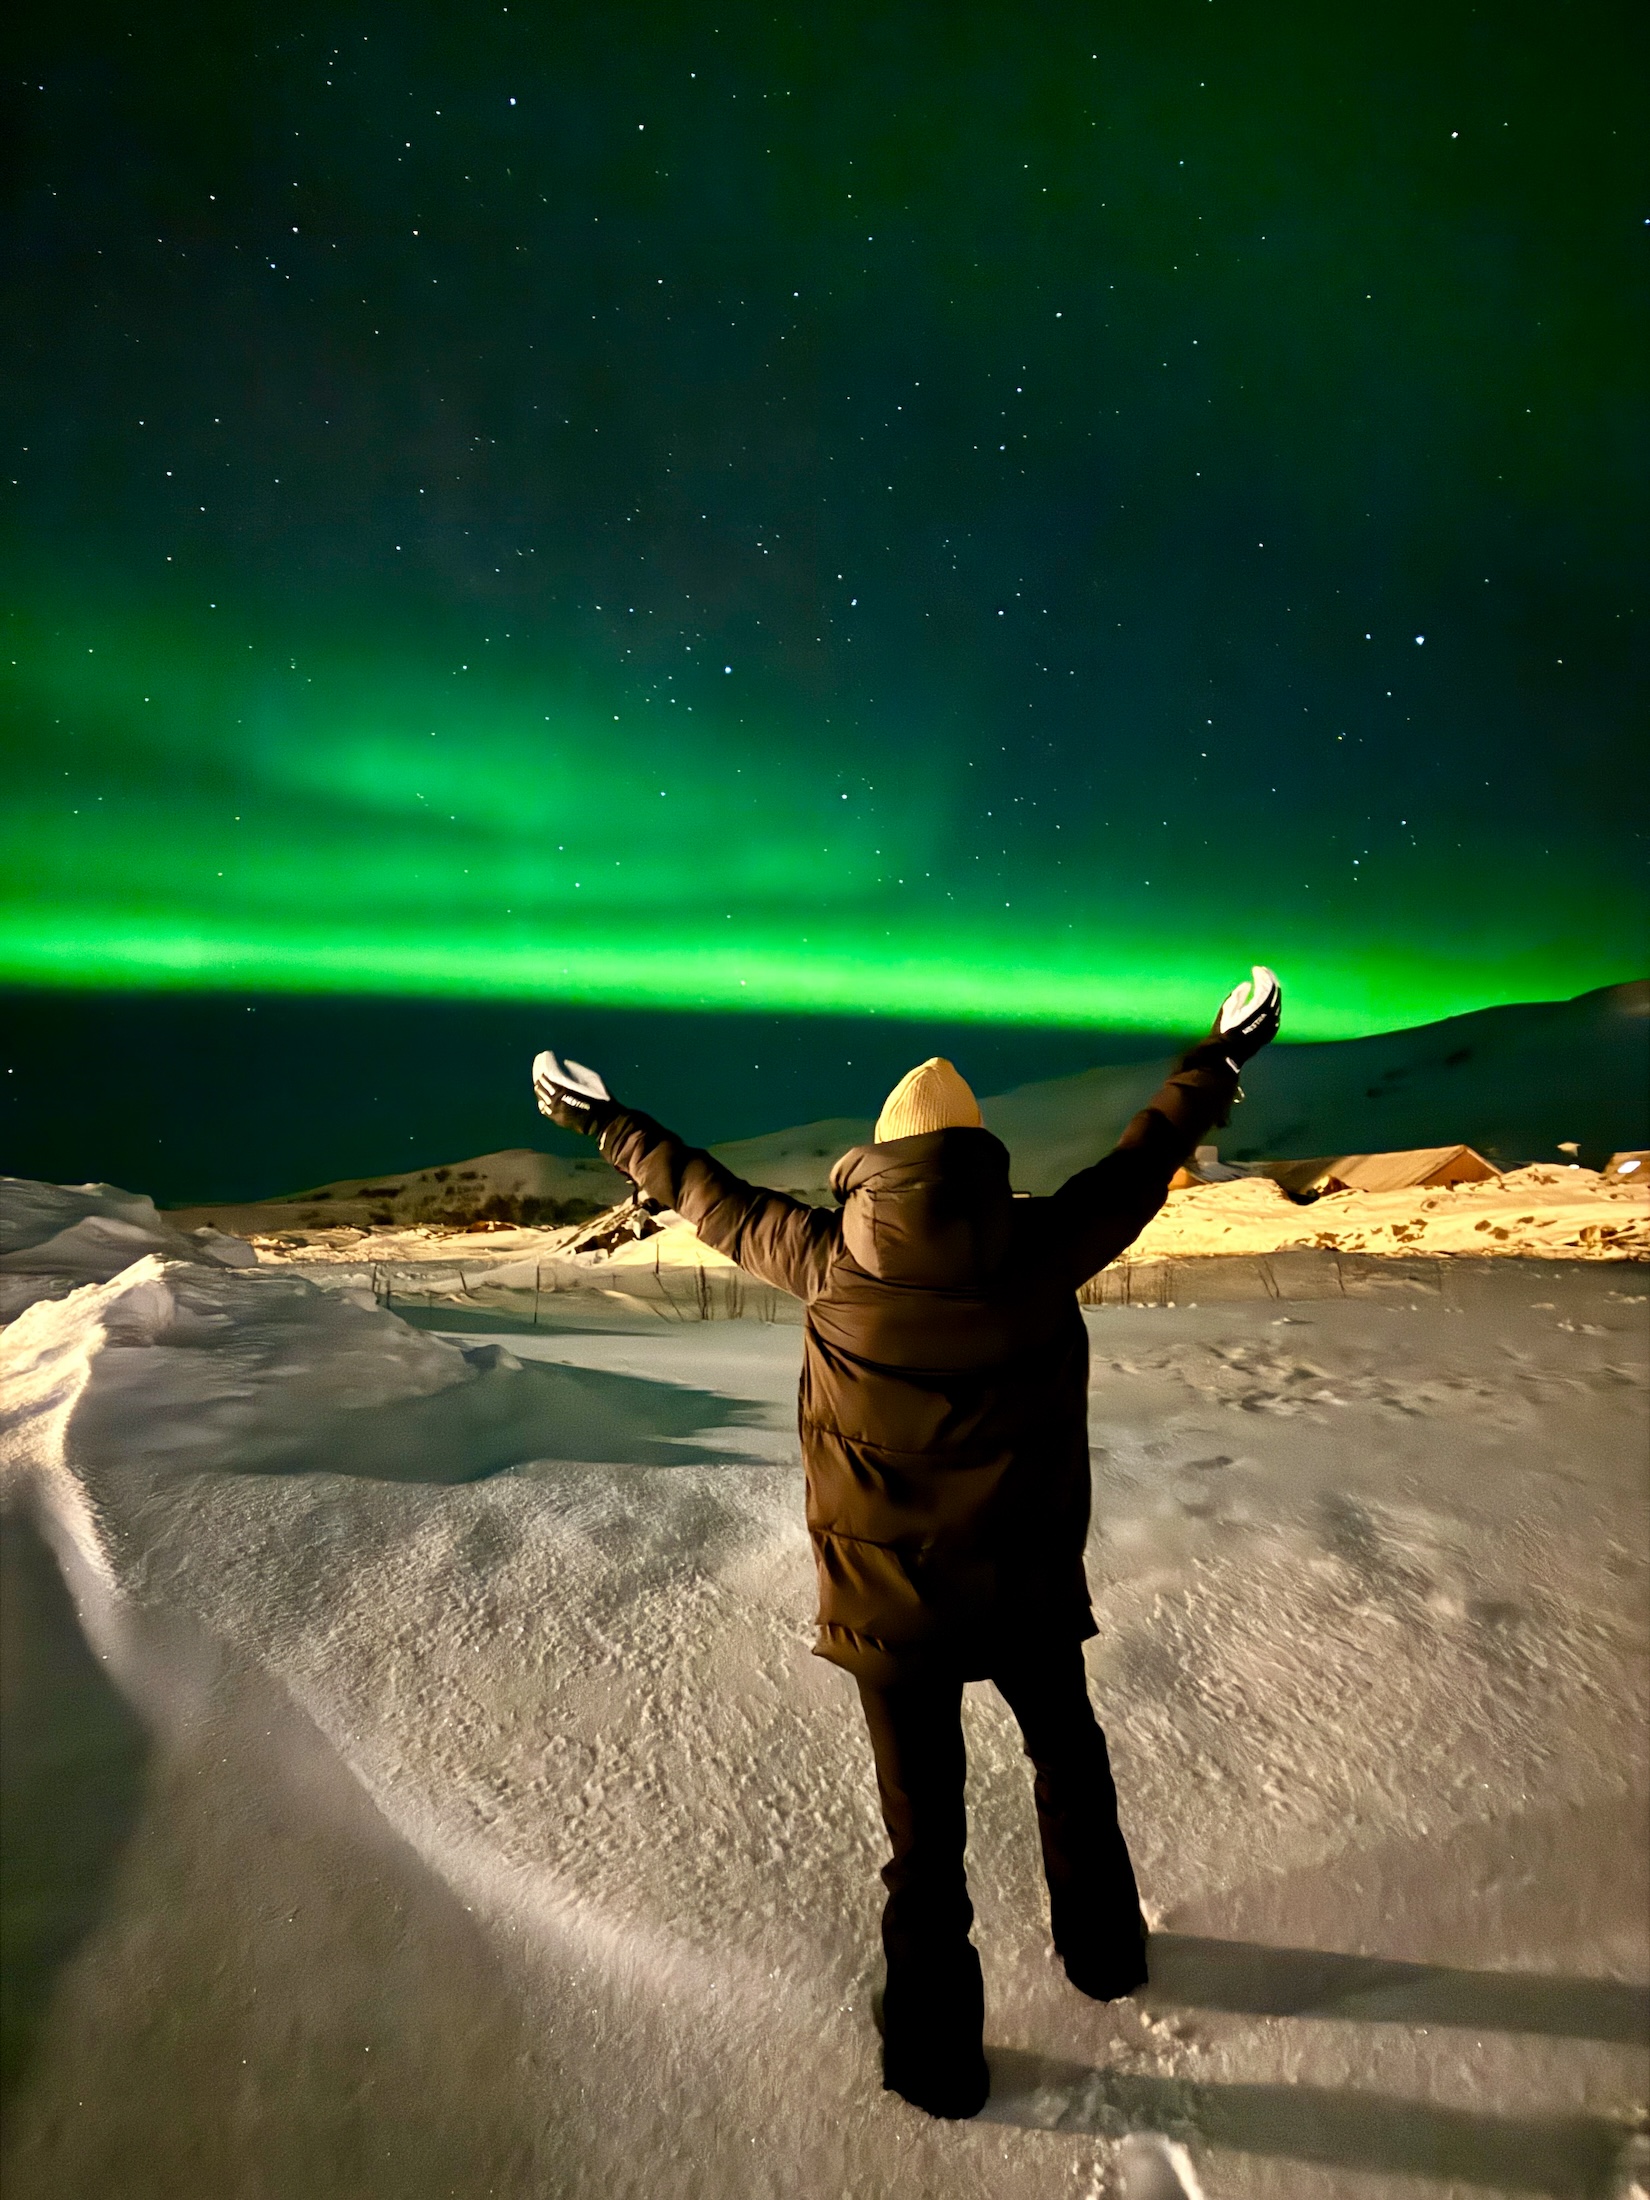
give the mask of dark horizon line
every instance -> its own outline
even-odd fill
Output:
[[[922,1015],[877,1010],[814,1010],[754,1003],[646,1003],[596,1002],[549,993],[516,996],[432,994],[395,990],[207,985],[150,985],[50,984],[18,978],[0,981],[0,999],[198,1002],[204,1003],[336,1005],[339,1009],[399,1005],[411,1010],[457,1014],[538,1010],[630,1018],[644,1011],[649,1017],[726,1018],[748,1023],[763,1020],[847,1026],[873,1021],[888,1027],[971,1026],[998,1032],[1043,1031],[1077,1035],[1087,1032],[1113,1040],[1174,1042],[1181,1035],[1177,1026],[1028,1020],[938,1012]],[[1490,1001],[1452,1014],[1348,1036],[1290,1040],[1280,1036],[1278,1048],[1316,1049],[1355,1045],[1458,1022],[1475,1016],[1560,1006],[1635,985],[1650,986],[1650,970],[1634,971],[1573,993],[1509,1001]]]

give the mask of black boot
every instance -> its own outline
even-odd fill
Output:
[[[1145,1931],[1130,1928],[1121,1933],[1105,1936],[1090,1933],[1056,1946],[1071,1984],[1096,2001],[1109,2002],[1129,1996],[1149,1982]]]
[[[983,1994],[977,1957],[970,1946],[967,1961],[945,1968],[955,1974],[946,1979],[931,1973],[919,1979],[895,1978],[873,2002],[873,2018],[883,2039],[883,2084],[912,2104],[937,2118],[968,2119],[979,2113],[990,2093],[990,2077],[983,2051]]]

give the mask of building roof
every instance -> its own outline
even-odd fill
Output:
[[[1258,1170],[1292,1192],[1322,1192],[1337,1189],[1377,1192],[1485,1181],[1500,1173],[1470,1146],[1457,1145],[1262,1163]]]

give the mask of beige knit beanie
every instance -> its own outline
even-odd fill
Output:
[[[948,1060],[935,1056],[909,1071],[889,1094],[877,1122],[874,1137],[878,1143],[953,1127],[980,1127],[983,1121],[972,1089]]]

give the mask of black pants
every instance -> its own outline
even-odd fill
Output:
[[[888,1971],[884,2016],[890,2042],[899,2028],[938,2019],[953,2035],[959,2027],[977,2039],[981,1993],[978,1959],[968,1937],[973,1917],[965,1876],[964,1752],[960,1678],[928,1674],[881,1687],[859,1681],[892,1855],[881,1875],[888,1892],[882,1928]],[[1081,1645],[1070,1641],[1025,1652],[991,1675],[1014,1714],[1035,1772],[1034,1792],[1055,1945],[1075,1979],[1089,1985],[1121,1976],[1132,1985],[1145,1933],[1133,1869],[1121,1830],[1105,1739],[1089,1703]]]

